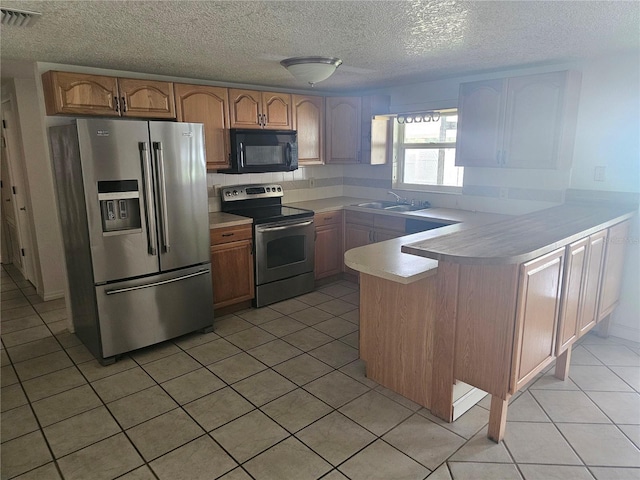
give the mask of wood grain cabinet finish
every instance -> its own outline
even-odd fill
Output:
[[[118,86],[120,97],[120,107],[121,115],[125,117],[148,118],[176,119],[173,83],[146,80],[118,78]]]
[[[121,78],[65,72],[49,71],[42,75],[47,115],[67,114],[82,115],[117,116],[143,118],[176,119],[173,83],[146,80]]]
[[[342,273],[343,261],[343,233],[342,235],[343,216],[342,211],[332,211],[328,212],[316,213],[314,218],[316,238],[315,245],[315,278],[319,279]]]
[[[230,117],[231,128],[244,128],[290,130],[293,124],[292,117],[292,103],[291,94],[238,89],[229,89]]]
[[[561,248],[543,256],[521,265],[517,305],[511,388],[511,393],[515,393],[522,385],[528,381],[553,360],[555,356],[555,346],[558,315],[559,309],[564,257],[565,251]]]
[[[327,97],[325,101],[326,111],[325,119],[326,123],[326,155],[325,160],[326,164],[337,163],[359,163],[361,156],[361,97]]]
[[[84,115],[119,116],[119,107],[117,78],[113,77],[54,71],[48,71],[42,75],[46,111],[47,115],[67,114]]]
[[[254,298],[254,271],[252,233],[252,225],[245,226],[220,228],[211,230],[211,253],[214,308],[221,308]]]
[[[600,291],[608,231],[605,230],[589,236],[587,254],[588,260],[585,267],[581,300],[580,301],[580,307],[578,329],[578,338],[585,334],[598,322],[598,311],[597,309],[600,296]]]
[[[229,116],[228,93],[226,88],[199,85],[175,84],[175,90],[177,117],[178,121],[203,123],[204,127],[206,154],[206,164],[208,170],[224,169],[229,167]]]
[[[566,246],[565,264],[562,295],[561,309],[558,326],[558,330],[557,353],[560,354],[567,348],[578,338],[580,314],[582,310],[581,305],[583,297],[585,278],[585,273],[588,263],[588,253],[589,239],[585,238]]]
[[[293,129],[297,131],[298,143],[298,159],[299,165],[318,165],[324,163],[324,98],[319,96],[301,95],[293,94],[292,99]]]
[[[570,165],[573,149],[580,79],[579,73],[570,71],[555,72],[461,84],[458,111],[459,119],[456,154],[456,166],[521,168],[530,169],[558,169]]]
[[[626,221],[609,228],[606,245],[606,249],[601,286],[599,307],[598,312],[598,321],[602,320],[610,315],[617,305],[619,300],[623,273],[625,252],[629,236],[630,222]]]

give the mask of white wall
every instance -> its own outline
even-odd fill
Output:
[[[59,226],[50,165],[48,163],[48,146],[44,133],[44,124],[33,69],[31,69],[31,77],[26,76],[6,80],[2,83],[9,86],[15,99],[15,106],[23,143],[24,165],[31,213],[35,268],[36,272],[35,285],[38,294],[47,301],[64,296],[64,273],[62,241]]]

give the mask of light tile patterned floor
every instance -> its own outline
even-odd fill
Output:
[[[570,379],[561,383],[548,371],[538,376],[510,405],[506,440],[498,445],[486,439],[488,397],[451,425],[431,415],[426,410],[366,378],[357,351],[358,317],[357,284],[339,281],[306,295],[258,310],[252,309],[217,319],[215,334],[193,334],[127,355],[109,367],[100,366],[75,336],[67,332],[64,301],[42,302],[14,268],[6,266],[1,275],[2,350],[1,351],[1,479],[104,479],[231,480],[382,479],[386,480],[543,479],[640,479],[640,346],[613,337],[606,340],[589,334],[574,349]]]

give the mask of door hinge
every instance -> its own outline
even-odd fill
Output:
[[[15,196],[17,194],[16,189],[16,187],[14,186],[12,186],[12,192]]]
[[[24,258],[25,255],[25,251],[24,248],[21,248],[21,254]]]

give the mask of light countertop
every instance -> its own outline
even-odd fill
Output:
[[[253,220],[250,218],[227,213],[223,212],[209,212],[209,221],[210,229],[220,228],[234,226],[249,224],[252,224]]]
[[[403,284],[408,284],[435,274],[438,265],[438,261],[428,258],[424,258],[402,252],[402,245],[422,242],[469,229],[481,225],[487,225],[502,221],[509,217],[505,215],[441,208],[430,208],[426,210],[403,213],[394,212],[389,214],[411,218],[439,221],[443,223],[458,222],[447,226],[368,245],[349,250],[345,254],[345,261],[346,265],[357,271]],[[378,210],[357,208],[358,211],[366,211],[374,213],[382,213]]]

